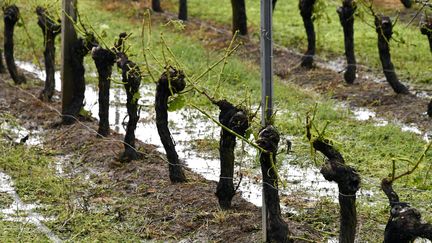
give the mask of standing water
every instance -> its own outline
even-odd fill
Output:
[[[56,242],[62,242],[50,229],[42,223],[47,219],[39,214],[34,212],[33,210],[38,207],[36,204],[26,204],[22,202],[15,189],[12,182],[11,178],[6,174],[0,171],[0,193],[5,193],[11,197],[13,201],[8,207],[0,210],[2,216],[2,220],[7,221],[20,222],[25,224],[29,223],[33,225],[40,231],[46,235],[51,241]]]
[[[170,128],[180,159],[195,172],[200,174],[207,180],[219,181],[220,165],[218,156],[212,156],[205,152],[200,152],[192,147],[197,140],[208,139],[218,142],[220,130],[218,126],[196,110],[186,108],[180,111],[170,112],[169,117]],[[285,160],[281,162],[282,180],[287,181],[289,185],[285,188],[280,188],[282,194],[288,194],[299,192],[309,200],[322,196],[330,196],[337,199],[338,192],[337,185],[329,182],[324,179],[317,168],[305,168],[291,164],[290,161],[296,158],[287,155]],[[146,143],[157,145],[159,152],[165,153],[156,128],[154,107],[155,85],[151,84],[144,84],[140,89],[140,100],[141,108],[140,119],[136,131],[136,138]],[[253,148],[246,144],[244,151],[237,151],[237,154],[244,154],[241,165],[237,165],[235,174],[243,173],[241,168],[248,168],[247,176],[242,179],[239,189],[243,198],[258,206],[262,204],[261,191],[261,173],[256,161],[257,155]],[[126,103],[126,95],[123,86],[115,84],[111,88],[109,117],[111,129],[125,135],[125,126],[123,122],[127,116]],[[85,95],[85,109],[91,112],[93,116],[97,118],[98,110],[98,90],[92,85],[87,85]],[[18,62],[19,67],[35,75],[43,81],[46,75],[33,64],[22,62]],[[61,84],[60,75],[56,72],[56,90],[60,91]]]
[[[206,152],[200,152],[192,146],[196,141],[202,139],[208,139],[216,141],[219,137],[220,128],[197,111],[190,109],[185,109],[169,113],[170,128],[179,156],[189,168],[209,180],[219,181],[220,163],[217,157],[210,155]],[[304,168],[290,163],[297,158],[288,154],[281,163],[280,176],[283,181],[287,182],[289,186],[279,188],[282,194],[288,195],[300,192],[306,200],[312,200],[321,197],[329,197],[337,202],[338,192],[337,184],[326,181],[316,167]],[[159,138],[155,122],[154,101],[155,85],[145,84],[140,89],[141,96],[140,101],[142,107],[136,131],[136,137],[143,142],[156,145],[161,153],[165,152]],[[242,173],[242,168],[247,168],[247,175],[242,179],[239,189],[243,198],[260,207],[262,202],[261,192],[262,188],[260,170],[256,161],[257,155],[247,143],[244,150],[239,152],[245,156],[242,156],[242,163],[236,165],[236,175]],[[116,84],[110,91],[110,108],[109,113],[110,127],[117,132],[125,134],[125,126],[124,121],[127,115],[126,104],[126,95],[122,86]],[[91,112],[95,118],[98,113],[98,91],[93,85],[87,85],[85,96],[85,109]],[[376,119],[375,113],[365,109],[354,110],[354,119],[361,120]],[[36,75],[39,79],[44,80],[45,74],[37,69],[34,65],[27,63],[18,63],[21,68]],[[359,196],[369,198],[376,193],[369,191],[359,190]],[[61,85],[59,73],[56,73],[56,90],[60,90]],[[49,236],[49,230],[41,224],[39,219],[41,230]],[[62,175],[61,165],[56,164],[57,173]],[[291,208],[282,206],[283,210],[297,213]],[[402,127],[402,129],[418,133],[415,129]],[[328,242],[338,242],[334,238]],[[52,241],[60,240],[53,236]],[[429,242],[427,241],[415,241],[419,242]],[[33,217],[35,221],[38,217]],[[214,118],[218,116],[213,114]],[[39,216],[34,214],[28,215]]]

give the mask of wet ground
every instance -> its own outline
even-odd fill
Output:
[[[24,128],[16,138],[27,135],[26,129],[30,128],[42,131],[39,135],[45,148],[60,154],[52,165],[59,176],[80,176],[81,180],[92,181],[94,185],[107,186],[112,181],[116,181],[116,187],[110,189],[126,198],[146,200],[146,207],[132,213],[140,215],[152,212],[148,217],[156,220],[167,217],[166,207],[174,208],[177,216],[168,223],[152,224],[152,232],[166,232],[161,235],[151,235],[158,239],[169,239],[171,235],[183,235],[188,232],[187,239],[205,241],[211,240],[238,241],[257,241],[261,236],[260,230],[261,214],[259,208],[236,196],[233,201],[233,214],[225,215],[223,220],[218,219],[220,212],[214,192],[217,185],[191,171],[203,172],[204,177],[214,180],[218,178],[218,161],[205,155],[200,157],[187,146],[183,151],[184,142],[191,138],[203,137],[219,133],[219,129],[207,127],[201,116],[196,114],[175,114],[170,117],[185,120],[191,115],[200,117],[198,124],[194,125],[203,129],[183,129],[194,133],[181,133],[179,128],[173,129],[173,136],[177,141],[180,156],[191,169],[185,168],[189,182],[181,185],[169,184],[167,167],[164,158],[159,151],[161,147],[138,142],[138,148],[146,156],[142,159],[123,166],[117,159],[123,149],[122,135],[115,132],[106,140],[98,139],[94,131],[97,127],[96,121],[82,121],[74,125],[56,128],[52,127],[60,118],[56,110],[61,108],[58,100],[47,105],[35,99],[41,86],[22,89],[6,83],[2,80],[0,84],[0,93],[7,111],[19,119]],[[122,132],[123,128],[122,124],[124,112],[122,94],[113,91],[113,103],[120,103],[113,109],[111,120],[113,129]],[[253,180],[246,177],[241,184],[242,195],[250,201],[259,205],[261,200],[257,197],[259,190],[259,180]],[[320,239],[309,226],[287,219],[295,235],[308,235],[308,239]],[[145,140],[159,144],[152,136],[155,131],[153,123],[141,122],[138,134]],[[90,204],[92,208],[106,208],[105,201],[101,202],[96,194]],[[92,95],[87,93],[86,107],[97,114],[97,108],[91,99]],[[201,215],[191,223],[190,213]],[[22,208],[26,209],[25,205],[30,205],[28,210],[34,209],[31,203],[23,203]],[[11,185],[8,181],[9,177],[5,175],[4,186]],[[104,200],[108,200],[110,196],[104,194]],[[130,205],[115,205],[119,207],[130,207]],[[74,173],[70,174],[72,161]],[[96,92],[88,87],[87,92]],[[79,154],[78,165],[75,156]],[[146,185],[143,190],[141,185]]]
[[[17,193],[11,178],[6,174],[0,171],[0,195],[4,196],[3,193],[10,197],[12,202],[4,208],[0,208],[1,220],[5,221],[18,222],[25,224],[31,224],[35,226],[38,230],[46,235],[51,241],[56,243],[61,241],[49,228],[44,225],[44,221],[50,220],[33,211],[40,205],[32,204],[28,204],[23,202]]]
[[[191,171],[198,173],[208,180],[217,181],[219,176],[219,164],[216,147],[205,152],[194,147],[197,141],[217,141],[220,131],[216,124],[210,121],[203,115],[194,110],[183,110],[176,112],[170,112],[169,116],[173,137],[176,142],[180,158]],[[295,196],[306,204],[313,205],[313,201],[320,197],[327,197],[336,202],[338,193],[336,184],[327,182],[322,176],[317,168],[306,168],[291,164],[289,160],[295,160],[294,156],[286,156],[286,161],[282,161],[283,165],[280,169],[282,179],[290,185],[285,188],[281,188],[283,210],[290,214],[298,214],[297,209],[291,205],[299,205],[288,199],[287,195]],[[241,155],[241,163],[236,165],[236,176],[235,183],[238,183],[239,174],[243,175],[239,189],[239,193],[243,198],[257,206],[261,206],[261,172],[254,164],[256,153],[252,148],[244,146],[238,149],[237,154]],[[158,136],[154,121],[154,115],[153,107],[147,104],[152,104],[155,86],[151,85],[146,85],[141,88],[141,103],[148,105],[142,107],[141,118],[137,128],[137,138],[146,143],[155,145],[148,147],[156,152],[164,152]],[[112,130],[124,135],[124,121],[127,113],[125,106],[125,94],[122,86],[117,85],[111,90],[110,123]],[[366,108],[354,108],[353,113],[353,118],[361,121],[373,119],[377,125],[386,125],[390,121],[377,117],[376,113]],[[97,90],[89,84],[86,90],[85,106],[93,115],[98,114],[97,95]],[[59,142],[64,139],[73,144],[84,142],[81,137],[93,136],[94,131],[86,130],[84,136],[80,133],[68,135],[62,134],[61,137],[53,140]],[[59,176],[64,176],[65,165],[69,159],[68,155],[59,157],[54,165]],[[21,68],[42,79],[44,78],[43,73],[38,71],[36,67],[28,63],[18,63]],[[372,198],[378,193],[372,191],[359,191],[359,201],[366,203],[377,200]],[[86,178],[90,178],[101,172],[95,168],[88,168],[82,172],[87,174]],[[401,124],[401,130],[409,130],[415,133],[422,133],[419,128],[405,124]],[[118,166],[117,162],[113,162],[111,158],[103,161],[112,161],[104,165],[111,168]],[[117,150],[123,148],[117,140],[116,145],[112,144]],[[25,136],[26,132],[21,131],[17,137]],[[89,159],[94,159],[94,155],[89,150]],[[92,143],[98,140],[92,137],[89,142]],[[128,173],[122,167],[120,174]],[[214,188],[209,188],[209,193],[213,193]],[[100,158],[96,158],[97,163],[101,163]],[[117,180],[119,174],[113,173]],[[60,149],[55,145],[49,144],[55,148]],[[80,127],[78,123],[73,129]],[[247,168],[255,168],[255,169],[243,170]],[[119,152],[113,156],[118,157]],[[115,133],[114,138],[119,136]],[[212,196],[213,202],[216,197]],[[56,87],[60,87],[58,82]],[[94,124],[91,128],[95,129]],[[71,147],[80,147],[76,145]]]
[[[396,120],[405,124],[413,124],[425,133],[432,129],[431,119],[426,115],[427,105],[432,97],[430,90],[423,86],[414,85],[401,80],[410,90],[411,95],[396,95],[384,78],[383,73],[364,65],[357,65],[357,79],[353,85],[346,84],[343,78],[343,72],[345,68],[345,60],[342,56],[325,59],[315,55],[316,68],[308,69],[300,67],[301,58],[304,54],[274,43],[274,73],[285,82],[297,84],[303,88],[325,95],[331,94],[334,99],[345,102],[352,108],[368,108],[379,116],[391,121]],[[182,33],[200,41],[207,48],[211,50],[220,50],[229,45],[232,37],[230,26],[204,21],[200,19],[190,18],[181,33]],[[245,60],[260,64],[260,58],[259,43],[255,37],[247,37],[240,40],[244,43],[238,51],[239,55]],[[165,12],[166,13],[152,15],[154,21],[164,22],[177,18],[176,14]],[[194,30],[200,29],[199,34]]]
[[[186,109],[169,113],[170,128],[181,160],[193,171],[198,173],[208,180],[218,181],[220,168],[217,147],[220,130],[218,126],[196,110]],[[320,197],[328,197],[336,199],[338,194],[337,185],[325,180],[320,173],[318,168],[307,168],[293,164],[297,158],[293,154],[285,156],[280,169],[282,180],[291,186],[280,189],[284,195],[301,194],[305,200],[313,200]],[[257,151],[247,144],[239,144],[236,153],[238,157],[235,173],[236,174],[235,183],[239,180],[240,175],[244,175],[239,189],[242,196],[247,200],[258,206],[261,206],[261,173],[256,161]],[[136,132],[137,138],[145,143],[155,145],[159,152],[164,153],[154,121],[155,117],[154,109],[152,105],[156,86],[147,84],[140,87],[141,97],[140,102],[142,106],[141,115]],[[123,87],[115,84],[111,91],[110,118],[111,129],[121,134],[125,134],[125,120],[127,113],[125,104],[126,96]],[[373,111],[366,108],[351,108],[353,112],[352,118],[361,121],[370,120],[376,123],[376,126],[384,126],[395,121],[389,121],[379,116]],[[86,90],[85,108],[97,119],[98,109],[97,101],[98,97],[97,90],[89,84]],[[396,122],[402,131],[407,131],[415,133],[421,136],[428,142],[429,134],[421,130],[414,124],[404,124],[400,122]],[[21,68],[36,75],[40,78],[44,78],[43,73],[38,71],[36,66],[29,63],[18,63]],[[360,191],[360,195],[368,201],[370,196],[377,192],[365,191]],[[203,142],[210,146],[204,149],[198,145]],[[283,141],[287,139],[294,141],[301,138],[291,137],[282,139]],[[343,103],[340,108],[345,109],[349,104]],[[61,86],[58,78],[56,87]],[[212,115],[217,118],[217,113]]]
[[[283,78],[287,78],[303,87],[323,93],[332,93],[334,98],[345,102],[344,104],[352,108],[355,120],[375,120],[378,126],[396,121],[400,123],[401,129],[413,132],[423,136],[425,140],[429,139],[430,121],[425,114],[425,107],[431,95],[426,92],[410,89],[414,95],[395,95],[385,82],[376,74],[367,72],[367,68],[360,69],[358,83],[354,85],[345,85],[339,72],[343,69],[343,60],[337,59],[330,61],[318,61],[318,67],[310,71],[296,67],[301,55],[282,47],[276,47],[276,74]],[[44,143],[48,147],[60,150],[67,154],[82,146],[90,144],[95,147],[85,153],[89,156],[84,160],[89,163],[82,168],[82,172],[87,174],[87,178],[91,178],[101,173],[107,173],[110,179],[118,180],[130,187],[135,187],[139,183],[148,183],[153,187],[145,192],[151,197],[158,197],[162,195],[172,195],[180,189],[161,181],[159,177],[167,178],[167,171],[162,169],[165,165],[159,152],[163,152],[155,126],[152,122],[154,115],[152,107],[144,107],[144,113],[137,129],[137,136],[143,143],[138,144],[149,156],[143,160],[151,165],[143,165],[134,162],[126,167],[118,164],[115,159],[122,149],[122,143],[111,140],[104,143],[97,139],[92,131],[77,125],[52,132]],[[214,194],[215,183],[207,183],[204,179],[218,181],[219,164],[212,151],[205,153],[192,148],[193,141],[204,140],[213,140],[218,137],[219,128],[196,111],[186,110],[181,112],[169,113],[170,120],[176,121],[172,128],[173,137],[177,144],[177,148],[180,156],[190,170],[200,174],[203,178],[190,172],[187,173],[193,184],[182,185],[180,190],[193,191],[181,195],[182,198],[176,198],[172,206],[180,206],[187,201],[202,209],[207,208],[217,210]],[[59,116],[36,101],[31,107],[25,107],[25,102],[32,99],[2,82],[2,97],[9,97],[3,102],[11,104],[12,112],[23,120],[35,119],[36,123],[25,125],[33,130],[21,129],[11,141],[18,143],[21,138],[30,132],[30,144],[37,144],[39,140],[35,135],[50,128],[51,122]],[[304,200],[310,200],[320,195],[335,199],[337,195],[336,185],[325,181],[316,168],[304,168],[289,164],[291,157],[287,156],[282,171],[291,171],[282,175],[291,187],[281,190],[286,195],[301,193]],[[234,208],[240,212],[237,218],[233,217],[229,223],[236,225],[241,218],[245,218],[244,229],[233,228],[234,232],[245,239],[259,239],[259,226],[256,225],[260,217],[258,209],[237,197]],[[124,132],[123,120],[126,114],[124,103],[124,93],[122,87],[116,87],[111,94],[112,105],[110,112],[111,128],[120,134],[114,133],[113,138],[119,140]],[[257,206],[261,206],[260,174],[258,170],[245,172],[239,189],[243,198]],[[42,225],[38,226],[36,221],[27,219],[49,235],[43,228],[43,219],[31,212],[37,205],[23,203],[16,197],[10,177],[3,173],[0,177],[5,193],[10,194],[14,201],[11,207],[19,206]],[[247,147],[238,153],[243,154],[242,164],[236,165],[236,175],[242,174],[242,168],[250,167],[255,155],[253,149]],[[86,109],[96,116],[98,111],[97,102],[97,91],[89,86],[86,92]],[[243,57],[259,61],[256,43],[249,42],[242,51]],[[230,41],[230,31],[220,25],[218,29],[208,27],[203,35],[223,35],[222,40]],[[154,86],[149,85],[142,88],[143,103],[153,103]],[[64,171],[70,158],[61,156],[54,165],[59,176],[64,176]],[[33,73],[43,80],[43,72],[38,72],[34,66],[26,63],[20,63],[20,67]],[[132,171],[141,171],[145,174],[132,182],[124,179],[131,175]],[[213,233],[196,231],[196,235],[204,234],[208,241],[218,233],[217,226]],[[298,232],[309,231],[296,223],[289,222]],[[206,42],[209,48],[224,44],[220,38],[215,38],[219,43]],[[374,192],[366,191],[359,196],[367,201]],[[82,123],[95,130],[95,121]],[[25,115],[31,109],[43,111],[33,115]],[[185,229],[185,218],[180,218],[180,223]],[[296,213],[296,209],[284,207],[291,213]],[[58,99],[52,106],[59,110]],[[38,89],[29,89],[31,93],[36,94]],[[156,204],[152,209],[162,211]],[[226,231],[225,241],[231,239]],[[203,23],[191,21],[191,25]],[[67,144],[55,144],[64,140]],[[112,151],[105,151],[109,147],[113,147]],[[195,26],[188,26],[190,32]],[[208,41],[213,38],[202,38]],[[203,215],[204,219],[211,216]],[[171,16],[167,13],[164,18]],[[148,175],[154,173],[159,176]]]
[[[187,167],[203,176],[206,180],[219,181],[220,164],[218,158],[217,146],[209,147],[206,151],[196,147],[200,141],[207,141],[217,145],[220,131],[218,126],[196,110],[185,109],[169,113],[169,122],[172,135],[180,158]],[[281,190],[286,194],[309,192],[305,196],[310,199],[322,196],[337,197],[337,185],[326,181],[321,175],[317,168],[304,168],[293,164],[289,161],[297,158],[293,156],[286,156],[286,161],[282,161],[283,180],[294,185]],[[258,206],[262,203],[260,182],[261,178],[260,168],[256,166],[257,151],[247,144],[237,146],[236,154],[240,156],[235,172],[237,181],[240,174],[249,174],[242,178],[242,182],[239,188],[241,195],[247,200]],[[140,88],[141,97],[139,103],[142,104],[140,120],[136,130],[136,138],[145,143],[155,145],[160,153],[165,153],[159,137],[155,122],[155,114],[153,105],[148,105],[153,103],[155,91],[155,85],[146,84]],[[123,86],[113,84],[110,95],[110,123],[111,129],[121,134],[125,134],[125,126],[124,122],[127,115],[126,104],[125,106],[126,96]],[[86,90],[85,107],[97,120],[98,108],[98,92],[92,85],[88,85]],[[37,67],[29,63],[22,63],[18,65],[23,69],[43,79],[45,74],[38,71]],[[58,77],[56,87],[60,87],[59,75],[55,75]],[[241,171],[248,168],[256,168],[248,171]],[[215,118],[218,114],[213,114]]]

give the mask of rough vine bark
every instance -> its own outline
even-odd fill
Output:
[[[412,5],[412,1],[410,0],[401,0],[401,2],[406,8],[410,8]]]
[[[231,0],[232,10],[232,32],[234,33],[238,30],[240,35],[246,35],[248,34],[247,23],[247,16],[246,11],[245,0]]]
[[[38,16],[38,24],[41,29],[44,36],[44,48],[45,46],[44,55],[45,64],[46,78],[44,88],[40,93],[39,98],[44,101],[50,101],[54,94],[55,88],[55,37],[59,34],[61,30],[61,26],[53,20],[51,16],[47,13],[45,9],[41,7],[37,7],[36,12]]]
[[[138,104],[139,94],[139,89],[141,82],[141,72],[138,66],[134,62],[130,61],[122,48],[124,46],[123,43],[128,34],[122,32],[119,37],[119,40],[116,44],[116,49],[118,52],[116,53],[117,61],[117,65],[122,71],[122,81],[123,81],[127,97],[127,102],[126,104],[129,120],[128,120],[126,132],[124,140],[124,146],[125,150],[121,156],[121,161],[128,162],[138,159],[139,155],[135,147],[135,132],[136,128],[139,118],[139,108]]]
[[[152,0],[152,10],[156,12],[163,12],[163,8],[162,10],[160,3],[160,0]]]
[[[224,209],[230,208],[232,199],[235,194],[235,190],[233,182],[234,172],[234,164],[235,158],[234,151],[236,143],[236,136],[230,132],[223,128],[222,127],[219,148],[221,167],[220,179],[217,186],[216,193],[221,208]],[[222,100],[215,103],[220,108],[219,120],[224,126],[235,132],[239,135],[244,136],[249,126],[247,113],[242,109],[236,107],[226,100]]]
[[[272,0],[272,11],[274,11],[276,6],[277,0]]]
[[[428,105],[427,110],[427,115],[432,118],[432,100],[431,100]]]
[[[355,239],[357,221],[356,206],[355,204],[356,200],[356,193],[359,189],[360,185],[360,176],[354,169],[346,165],[343,156],[335,149],[332,146],[321,140],[318,139],[313,142],[313,148],[322,153],[327,157],[326,163],[322,167],[320,172],[327,181],[334,181],[338,184],[339,192],[340,218],[340,225],[339,242],[344,243],[354,243]]]
[[[5,67],[3,63],[3,55],[1,47],[0,49],[0,73],[6,73],[6,71]]]
[[[412,242],[419,237],[432,240],[432,224],[423,222],[420,212],[416,209],[411,207],[408,203],[400,201],[397,193],[393,190],[391,178],[384,178],[381,183],[381,188],[389,200],[389,204],[391,208],[390,212],[390,216],[385,229],[384,238],[384,243],[392,243],[396,242],[401,243],[408,243]]]
[[[18,7],[15,5],[11,5],[3,8],[4,14],[4,53],[7,67],[12,79],[14,80],[15,84],[19,84],[26,83],[26,80],[24,76],[18,72],[15,62],[14,55],[14,30],[15,26],[19,19],[20,13]]]
[[[165,72],[161,76],[157,84],[155,101],[156,121],[158,132],[166,153],[169,165],[169,175],[171,183],[178,183],[187,181],[177,154],[168,126],[168,99],[170,96],[182,91],[186,85],[183,72],[175,69],[171,67],[167,67]]]
[[[73,96],[70,104],[66,108],[62,118],[63,120],[63,124],[72,124],[77,118],[80,112],[84,105],[83,101],[85,96],[85,78],[84,57],[89,53],[92,48],[98,46],[97,42],[95,38],[92,34],[87,34],[85,38],[80,38],[73,44],[72,49],[73,54],[71,60],[69,64],[74,71],[73,74],[74,85],[73,90]]]
[[[112,68],[116,60],[116,55],[112,50],[108,50],[99,46],[92,49],[92,57],[95,63],[98,72],[98,76],[99,84],[98,82],[99,91],[99,95],[98,99],[99,103],[99,125],[98,132],[99,136],[105,137],[109,135],[109,111],[110,93],[109,91],[112,72]]]
[[[348,84],[352,84],[356,77],[356,61],[354,49],[354,14],[357,8],[355,4],[352,0],[344,0],[342,6],[337,9],[337,14],[338,12],[340,22],[343,28],[344,36],[345,55],[347,60],[347,68],[344,74],[344,79]]]
[[[421,21],[420,25],[420,29],[422,34],[427,36],[429,43],[431,53],[432,51],[432,16],[428,16],[423,20]]]
[[[179,0],[179,13],[178,18],[181,20],[187,21],[188,17],[188,11],[187,4],[187,0]]]
[[[299,5],[300,13],[302,17],[307,36],[308,46],[307,50],[303,57],[302,56],[302,61],[301,65],[304,67],[311,68],[313,67],[313,59],[315,54],[316,48],[316,38],[313,21],[312,14],[313,16],[314,5],[316,1],[317,0],[300,0]]]
[[[391,57],[389,43],[393,33],[392,30],[393,26],[391,20],[388,16],[375,16],[375,23],[376,31],[378,35],[378,46],[379,54],[383,70],[385,76],[387,81],[396,93],[403,94],[408,94],[409,92],[408,88],[403,85],[399,80],[396,74],[393,63],[391,61]]]
[[[261,152],[260,161],[263,178],[263,183],[264,199],[266,204],[267,216],[267,237],[268,242],[294,242],[289,237],[290,232],[289,231],[288,226],[281,217],[280,202],[278,191],[278,179],[277,172],[275,167],[276,163],[276,155],[280,138],[278,131],[273,126],[269,125],[259,132],[259,138],[256,143],[267,152]]]

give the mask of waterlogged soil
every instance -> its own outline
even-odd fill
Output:
[[[379,117],[387,118],[389,120],[396,120],[408,124],[414,123],[424,131],[431,128],[431,121],[426,114],[427,105],[430,99],[420,97],[415,95],[419,90],[411,89],[411,95],[399,95],[394,93],[382,74],[370,73],[366,67],[362,66],[358,68],[358,77],[353,85],[347,85],[343,78],[343,72],[344,65],[342,60],[342,65],[320,61],[316,62],[316,67],[312,69],[307,69],[300,67],[301,58],[300,54],[281,46],[276,46],[274,52],[274,72],[278,76],[285,82],[295,83],[301,87],[330,97],[337,100],[346,102],[352,107],[366,107],[376,112]],[[245,40],[245,44],[239,54],[247,60],[251,60],[259,65],[260,61],[260,53],[258,44],[255,40]],[[221,40],[216,38],[205,38],[207,45],[220,47]],[[231,35],[228,31],[224,44],[230,43]],[[192,32],[194,27],[189,27],[189,23],[186,29]],[[211,28],[207,28],[205,33],[212,32]]]
[[[380,117],[390,120],[396,120],[403,123],[415,125],[425,132],[431,129],[431,119],[426,115],[427,105],[431,97],[430,91],[421,86],[415,86],[406,82],[406,80],[400,80],[410,88],[411,95],[397,95],[386,81],[383,73],[377,72],[364,65],[359,65],[357,69],[357,79],[353,85],[347,85],[343,78],[343,72],[346,60],[342,57],[334,57],[334,60],[322,60],[317,56],[316,66],[312,69],[307,69],[300,67],[301,58],[302,54],[288,48],[274,44],[274,73],[285,82],[294,83],[304,88],[347,103],[353,108],[358,107],[368,108],[373,111]],[[228,46],[232,38],[230,26],[190,17],[185,24],[185,29],[180,31],[173,27],[172,31],[177,31],[193,38],[201,41],[205,47],[214,50],[221,50]],[[259,37],[255,35],[238,39],[243,44],[236,53],[246,61],[260,65]],[[161,5],[169,10],[162,13],[152,13],[153,22],[165,23],[170,20],[177,20],[177,14],[168,11],[174,7]],[[106,6],[107,10],[122,10],[127,11],[124,6],[131,7],[128,0],[112,0]],[[135,21],[141,21],[145,10],[147,6],[136,3],[132,5],[135,9]],[[389,3],[399,6],[395,1],[386,1],[385,6]],[[251,33],[257,31],[251,30]]]
[[[135,225],[130,230],[142,239],[165,240],[173,240],[186,242],[199,241],[241,242],[259,242],[261,237],[261,209],[238,196],[234,197],[232,210],[228,212],[220,211],[214,193],[217,183],[209,181],[185,168],[188,182],[183,184],[170,184],[168,177],[168,167],[162,154],[157,151],[155,146],[138,141],[137,146],[143,157],[139,160],[126,164],[120,163],[118,159],[123,149],[123,136],[113,131],[111,136],[106,139],[97,138],[93,130],[97,130],[97,121],[88,118],[69,126],[55,126],[60,119],[56,110],[60,110],[60,101],[56,99],[47,105],[35,99],[42,88],[42,83],[37,81],[32,84],[21,87],[15,87],[6,75],[0,75],[0,94],[2,105],[2,112],[7,112],[19,119],[22,126],[30,130],[43,130],[39,134],[43,148],[68,157],[64,161],[64,168],[56,169],[58,176],[73,176],[93,185],[78,193],[86,196],[85,204],[88,211],[97,210],[109,215],[120,225]],[[294,235],[305,239],[320,241],[323,237],[306,225],[289,219],[288,213],[284,217]],[[67,232],[68,226],[50,223],[50,228],[61,238],[79,232]],[[140,226],[135,222],[143,222]]]

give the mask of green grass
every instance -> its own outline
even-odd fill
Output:
[[[330,98],[313,94],[294,85],[276,80],[275,87],[275,107],[280,111],[276,123],[282,133],[302,137],[304,133],[304,121],[307,113],[319,102],[316,120],[321,123],[330,122],[328,129],[330,138],[337,141],[337,145],[344,155],[348,163],[359,169],[365,177],[381,178],[390,172],[392,158],[409,158],[414,161],[423,149],[424,141],[418,136],[409,132],[403,132],[394,125],[376,126],[371,122],[359,122],[349,118],[350,111],[340,108],[335,108],[335,103]],[[212,63],[219,59],[224,53],[206,49],[198,42],[191,38],[185,37],[180,30],[174,31],[171,24],[165,27],[153,24],[150,46],[142,46],[141,31],[141,22],[133,21],[126,19],[135,13],[127,12],[107,12],[101,10],[98,2],[81,0],[80,4],[81,14],[85,23],[90,23],[97,32],[102,29],[106,32],[105,43],[112,43],[119,32],[134,33],[128,41],[131,59],[140,64],[142,70],[146,70],[142,53],[143,48],[149,48],[146,55],[151,51],[158,61],[163,63],[163,57],[160,32],[186,72],[192,79],[200,74]],[[220,90],[216,96],[227,98],[236,104],[242,104],[251,103],[257,105],[260,101],[260,80],[259,67],[253,63],[236,57],[231,57],[225,69]],[[219,77],[220,66],[204,76],[198,85],[208,90],[211,95],[217,86],[216,81]],[[309,161],[309,146],[303,137],[299,145],[295,145],[303,161]],[[187,97],[188,103],[202,105],[209,108],[209,102],[199,96],[189,93]],[[150,62],[149,67],[156,78],[163,69],[154,59],[149,58]],[[421,169],[409,177],[414,186],[418,184],[414,182],[425,176],[425,171]],[[176,61],[164,50],[166,63],[176,66]],[[429,179],[422,187],[430,188],[432,183]],[[148,74],[144,79],[144,82],[153,82]],[[398,162],[402,168],[406,168],[406,162]],[[87,66],[92,67],[91,59],[87,58]],[[38,34],[38,29],[28,28]],[[283,8],[283,3],[277,7]],[[191,9],[195,6],[191,3]],[[424,165],[427,169],[430,165]]]
[[[39,232],[33,225],[29,224],[22,224],[22,223],[2,221],[0,216],[0,239],[4,242],[49,242],[48,238]]]
[[[69,172],[70,176],[61,176],[57,175],[53,164],[58,158],[54,156],[53,151],[49,151],[35,147],[13,146],[0,139],[0,170],[11,176],[13,182],[17,192],[24,203],[36,203],[41,206],[33,210],[49,219],[43,223],[61,238],[78,242],[101,241],[124,242],[138,242],[145,236],[136,233],[136,229],[144,225],[141,216],[136,216],[133,225],[123,224],[117,221],[115,216],[117,212],[111,211],[107,203],[101,202],[91,202],[92,208],[86,208],[85,203],[87,195],[102,195],[109,192],[109,182],[106,175],[99,175],[99,180],[104,180],[104,186],[94,186],[88,184],[88,180],[84,180],[79,173],[70,173],[73,169],[70,164],[78,164],[80,159],[74,158],[63,165],[65,172]],[[3,221],[0,212],[0,238],[2,242],[47,242],[46,237],[29,223],[20,223]],[[110,195],[120,202],[116,206],[135,205],[140,205],[147,202],[141,198],[123,199],[121,195],[111,193]],[[13,201],[9,198],[0,194],[1,208],[6,207]],[[10,132],[0,129],[0,133],[8,133]],[[8,115],[8,119],[13,118]]]
[[[392,59],[397,72],[402,80],[414,83],[432,83],[432,74],[430,68],[432,61],[432,56],[429,52],[429,46],[427,38],[421,34],[415,22],[407,28],[405,23],[399,21],[394,28],[394,39],[402,39],[404,43],[391,41]],[[341,1],[331,0],[329,1],[319,1],[320,16],[315,22],[315,28],[317,35],[317,54],[322,58],[343,57],[344,51],[343,32],[335,9],[341,5]],[[307,45],[307,40],[301,17],[298,8],[298,1],[278,1],[274,15],[273,25],[274,29],[273,36],[276,43],[292,48],[300,52],[305,52]],[[370,67],[378,73],[382,73],[377,48],[377,35],[374,28],[369,25],[373,25],[373,19],[359,2],[358,15],[355,20],[355,51],[359,63]],[[227,25],[231,25],[231,5],[229,0],[219,0],[217,4],[210,0],[188,0],[189,16]],[[246,5],[250,35],[253,39],[258,39],[260,24],[260,1],[252,0],[246,0]],[[168,0],[169,11],[177,12],[176,8],[170,6],[177,6],[178,1]],[[385,11],[391,13],[390,16],[395,17],[397,11]],[[161,7],[165,7],[163,1]]]

